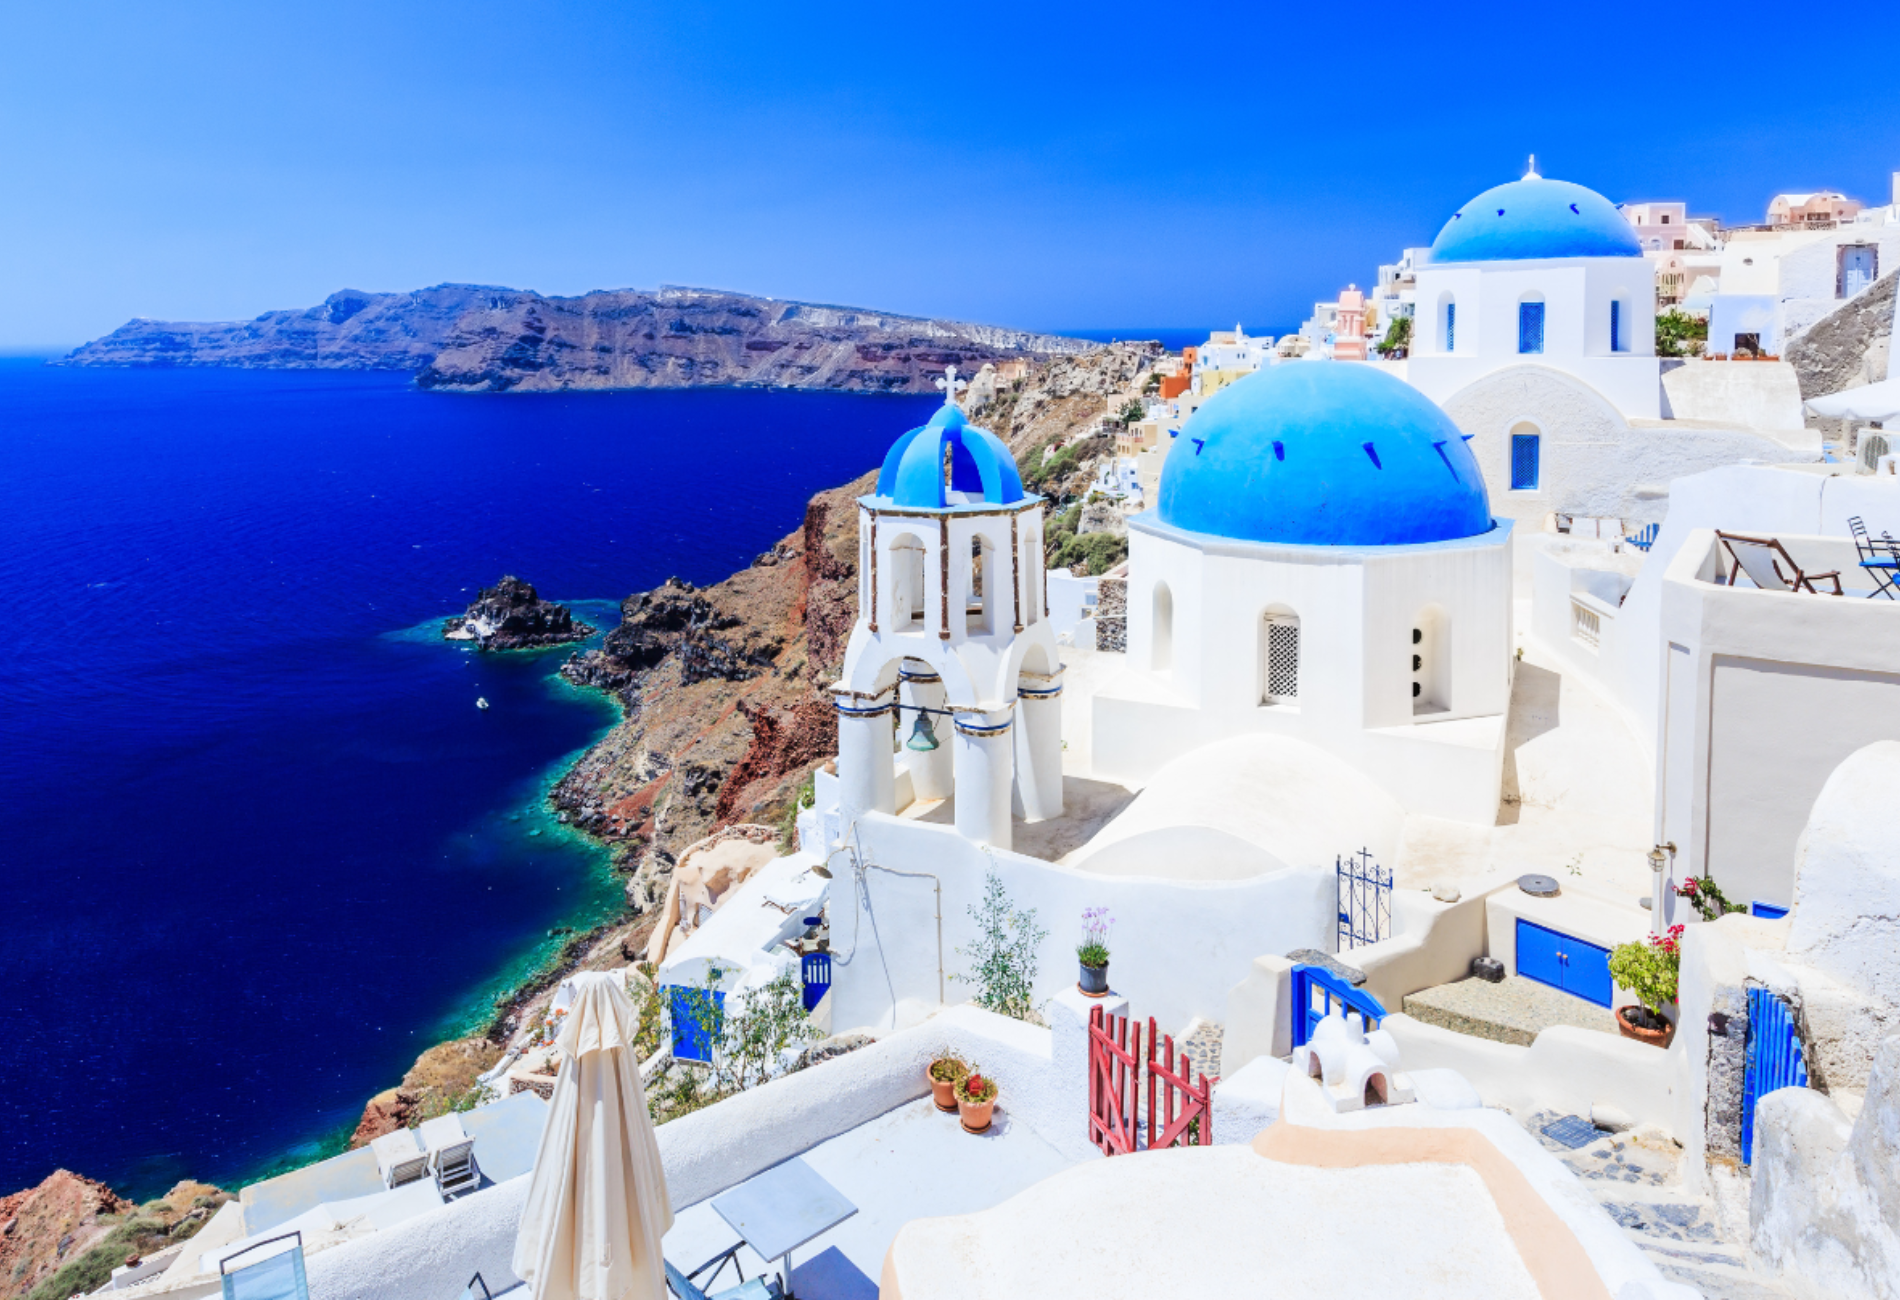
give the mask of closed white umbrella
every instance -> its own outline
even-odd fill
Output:
[[[1900,377],[1808,400],[1805,404],[1808,410],[1819,416],[1830,418],[1845,418],[1885,423],[1900,418]]]
[[[572,1004],[557,1043],[562,1059],[517,1236],[512,1267],[536,1300],[666,1300],[661,1240],[673,1222],[663,1171],[643,1092],[634,1046],[638,1014],[617,979],[604,973],[576,975]]]

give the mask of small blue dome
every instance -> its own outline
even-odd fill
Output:
[[[1448,541],[1483,534],[1494,526],[1481,470],[1455,424],[1417,388],[1369,366],[1349,362],[1301,361],[1271,366],[1237,381],[1208,399],[1186,423],[1164,463],[1157,509],[1159,520],[1180,529],[1218,537],[1277,544],[1348,546],[1404,545]]]
[[[901,436],[887,454],[877,479],[876,498],[882,504],[909,508],[944,509],[977,504],[1010,504],[1027,499],[1017,467],[1006,445],[990,431],[968,423],[960,407],[947,403],[925,424]],[[950,447],[949,483],[945,483],[945,446]],[[962,494],[962,500],[952,500],[952,493]]]
[[[1432,263],[1587,257],[1641,257],[1641,246],[1629,222],[1607,198],[1581,185],[1532,176],[1489,189],[1468,202],[1446,223],[1431,247]]]

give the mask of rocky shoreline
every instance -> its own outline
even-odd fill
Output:
[[[596,628],[575,619],[568,608],[539,598],[533,585],[507,574],[492,588],[482,589],[463,615],[446,619],[443,630],[444,639],[475,642],[479,649],[503,651],[538,648],[582,641],[595,634]]]
[[[548,797],[561,819],[608,847],[625,885],[628,909],[620,918],[569,939],[544,965],[500,999],[481,1033],[430,1047],[396,1085],[368,1100],[350,1146],[468,1102],[479,1078],[539,1023],[557,982],[575,970],[619,968],[643,956],[679,854],[720,827],[743,822],[778,825],[788,840],[797,798],[813,769],[836,751],[835,714],[825,686],[838,672],[857,609],[856,498],[872,488],[874,473],[812,497],[799,527],[732,577],[704,588],[676,579],[622,601],[623,621],[597,647],[577,652],[560,669],[568,682],[603,691],[620,704],[622,719],[555,782]],[[1094,432],[1114,396],[1130,388],[1160,352],[1152,346],[1122,344],[1042,362],[976,412],[975,418],[1009,442],[1030,486],[1060,504],[1081,497],[1111,442]],[[529,584],[507,578],[478,597],[465,618],[506,608],[561,609],[539,600]],[[120,1209],[99,1205],[92,1218],[109,1229],[123,1206],[107,1189],[88,1183]],[[0,1300],[23,1296],[0,1266]],[[8,1220],[6,1208],[40,1188],[0,1201],[0,1230]],[[33,1275],[42,1279],[71,1254],[70,1248]],[[1052,454],[1062,446],[1082,454]]]

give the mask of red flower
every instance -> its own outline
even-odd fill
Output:
[[[966,1091],[973,1095],[981,1093],[985,1086],[984,1080],[980,1074],[972,1074],[966,1078]]]

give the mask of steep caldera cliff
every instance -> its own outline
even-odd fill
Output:
[[[947,364],[971,374],[985,362],[1079,355],[1097,346],[1082,341],[995,327],[685,288],[600,291],[569,299],[492,286],[442,285],[408,293],[339,292],[312,309],[270,312],[245,322],[184,323],[135,320],[72,353],[63,364],[152,367],[211,366],[398,370],[412,372],[422,388],[474,392],[742,385],[887,392],[926,392]]]
[[[562,669],[571,680],[609,691],[622,703],[626,717],[556,785],[552,800],[573,823],[615,845],[633,907],[646,910],[661,899],[678,851],[720,827],[737,822],[783,822],[811,769],[836,751],[835,715],[825,686],[836,677],[857,611],[857,497],[872,489],[874,474],[811,499],[801,526],[743,571],[704,589],[677,580],[626,598],[622,622],[597,649],[578,655]],[[1062,504],[1080,495],[1111,440],[1098,427],[1143,382],[1160,350],[1152,346],[1120,344],[1033,365],[1024,380],[1004,388],[973,416],[1008,441],[1031,485]]]

